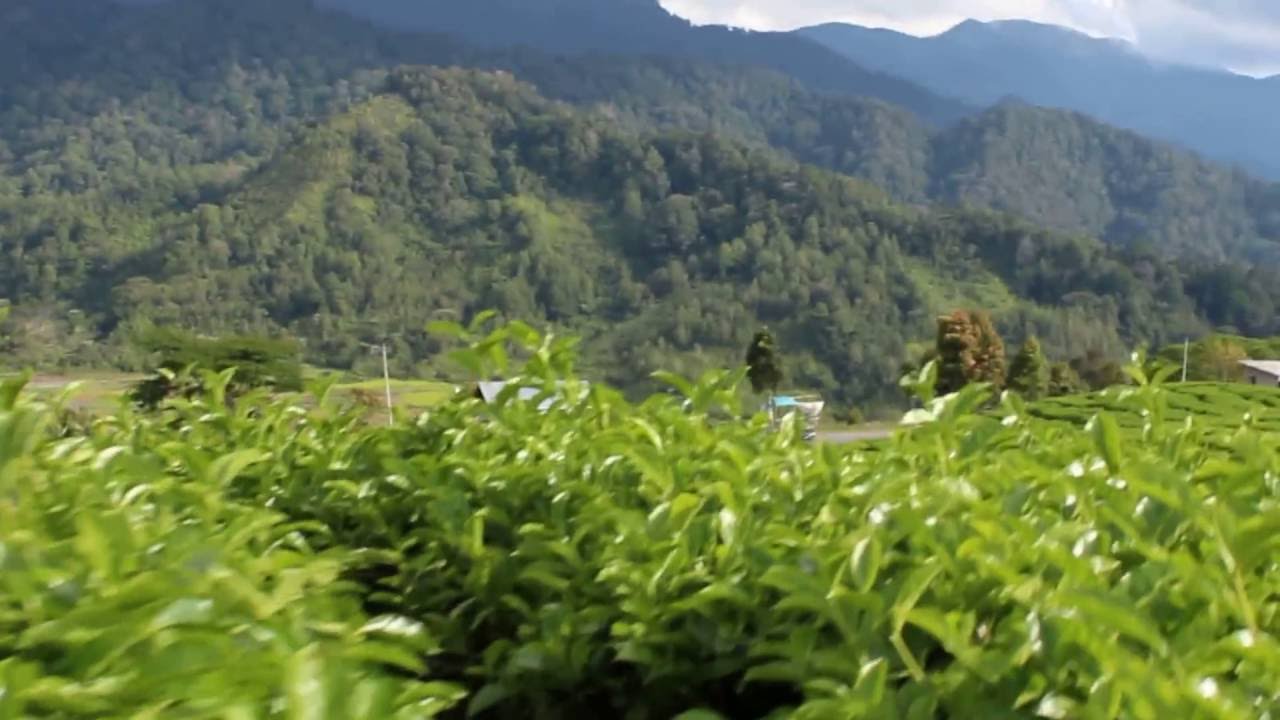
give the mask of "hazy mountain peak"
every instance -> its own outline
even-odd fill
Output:
[[[982,43],[1016,44],[1041,52],[1057,52],[1066,50],[1088,53],[1108,53],[1119,51],[1138,59],[1147,60],[1134,45],[1123,39],[1095,37],[1071,28],[1029,20],[1013,19],[982,21],[970,19],[935,37],[952,41],[968,41]]]
[[[824,25],[797,31],[865,66],[910,80],[936,92],[946,92],[975,104],[991,105],[1012,94],[1038,105],[1075,110],[1117,126],[1181,145],[1275,178],[1280,176],[1280,149],[1270,142],[1276,116],[1280,114],[1280,79],[1257,80],[1226,71],[1191,67],[1154,61],[1123,40],[1096,38],[1066,28],[1023,20],[988,22],[970,20],[934,37],[879,34],[857,26]]]

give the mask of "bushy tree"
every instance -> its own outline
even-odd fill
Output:
[[[1243,377],[1242,361],[1249,359],[1249,355],[1243,344],[1231,338],[1222,336],[1214,336],[1196,344],[1191,350],[1188,362],[1188,379],[1227,382],[1240,381]]]
[[[981,311],[970,311],[974,324],[977,329],[978,346],[974,381],[992,384],[998,388],[1005,384],[1007,367],[1004,342],[995,327],[988,313]]]
[[[960,310],[938,319],[937,356],[939,361],[937,390],[941,394],[954,393],[970,383],[989,383],[999,388],[1004,385],[1006,361],[1003,342],[987,313],[973,310]]]
[[[944,395],[959,391],[970,382],[974,365],[977,342],[975,329],[972,325],[966,312],[957,311],[949,315],[938,318],[937,347],[938,373],[937,392]]]
[[[1010,366],[1007,387],[1028,399],[1033,400],[1045,397],[1049,392],[1050,378],[1050,368],[1037,338],[1031,337],[1026,341]]]
[[[1118,362],[1095,349],[1091,349],[1083,356],[1070,361],[1071,367],[1089,389],[1100,390],[1127,383],[1128,379],[1122,367]]]
[[[234,374],[228,389],[232,396],[252,389],[265,387],[281,391],[296,391],[302,389],[302,371],[299,346],[290,340],[250,336],[236,336],[221,338],[201,337],[172,327],[147,330],[139,339],[139,344],[153,359],[153,372],[132,389],[131,398],[142,407],[154,408],[166,398],[176,395],[193,395],[201,390],[201,374],[205,372],[221,372],[234,368]]]
[[[1049,369],[1048,396],[1057,397],[1085,392],[1089,388],[1069,363],[1065,362],[1056,362],[1051,365]]]

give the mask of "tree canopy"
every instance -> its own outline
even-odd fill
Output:
[[[1042,206],[1067,167],[1050,180],[1028,174],[1057,114],[1022,123],[1007,109],[939,133],[916,122],[908,112],[866,99],[816,93],[805,82],[760,68],[734,68],[684,57],[553,56],[535,51],[473,47],[439,36],[389,33],[304,3],[204,0],[128,9],[77,0],[51,4],[21,0],[0,49],[0,284],[14,304],[6,345],[13,363],[46,366],[110,363],[142,368],[129,342],[139,327],[167,324],[214,335],[288,334],[304,340],[307,360],[341,368],[369,361],[358,344],[362,322],[399,333],[392,351],[397,373],[447,374],[440,343],[421,329],[438,316],[466,319],[485,310],[582,335],[587,369],[601,379],[641,392],[656,366],[683,371],[736,363],[753,327],[768,324],[788,351],[790,381],[845,403],[898,403],[894,382],[911,344],[929,337],[936,316],[957,307],[985,307],[1012,343],[1035,335],[1054,358],[1114,358],[1137,344],[1161,345],[1228,325],[1248,334],[1280,333],[1280,291],[1270,265],[1243,262],[1276,224],[1264,187],[1244,182],[1226,194],[1248,201],[1221,244],[1179,220],[1198,241],[1143,244],[1134,233],[1102,233],[1105,239],[1048,230],[991,209],[921,209],[924,200],[978,198],[942,177],[999,178],[1028,194],[1011,211]],[[1121,179],[1134,167],[1173,182],[1159,203],[1134,190],[1108,206],[1134,221],[1126,225],[1107,215],[1056,224],[1078,228],[1153,227],[1150,212],[1182,213],[1204,173],[1164,171],[1169,158],[1125,134],[1133,162],[1104,171]],[[1179,260],[1178,244],[1209,251],[1193,261]],[[1096,127],[1075,119],[1072,132],[1095,137]],[[1094,154],[1065,154],[1094,168]]]

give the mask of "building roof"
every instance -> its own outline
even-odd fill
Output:
[[[1280,361],[1258,360],[1245,360],[1240,363],[1244,367],[1279,378],[1280,378]]]
[[[493,403],[497,400],[499,395],[510,383],[503,381],[482,381],[477,384],[477,393],[482,400],[487,403]],[[534,386],[517,387],[516,394],[516,399],[525,401],[535,399],[543,393],[543,388]],[[547,397],[539,403],[538,410],[545,412],[555,401],[557,397]],[[558,382],[557,386],[564,385]]]

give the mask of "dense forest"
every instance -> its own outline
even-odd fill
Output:
[[[610,56],[591,52],[563,37],[563,51],[585,51],[586,55],[496,46],[472,47],[444,35],[383,31],[341,13],[318,10],[307,0],[255,3],[244,0],[189,0],[124,10],[91,0],[17,1],[0,27],[0,168],[28,194],[93,186],[92,174],[115,169],[114,184],[139,184],[138,171],[163,162],[178,176],[150,179],[152,188],[196,199],[237,171],[271,155],[299,120],[322,118],[366,96],[382,71],[404,64],[477,67],[511,72],[549,97],[581,105],[637,127],[711,131],[785,151],[797,159],[872,181],[902,202],[988,207],[1013,213],[1052,229],[1090,234],[1121,245],[1150,243],[1163,254],[1274,261],[1280,258],[1280,187],[1202,160],[1190,153],[1097,123],[1081,115],[1008,103],[939,129],[928,125],[928,109],[883,91],[870,78],[835,90],[752,63],[751,57],[719,56],[714,63],[674,53],[659,57],[621,44]],[[584,11],[561,19],[577,23],[578,36],[595,37],[617,22]],[[658,9],[648,32],[679,37],[696,29]],[[467,12],[421,17],[419,24],[466,30]],[[759,34],[737,33],[737,44],[767,43]],[[629,12],[654,15],[647,1],[628,4]],[[506,34],[524,30],[509,18]],[[489,25],[506,27],[500,14]],[[529,4],[526,15],[546,2]]]
[[[400,361],[431,358],[434,346],[419,330],[432,318],[495,308],[505,315],[569,329],[585,337],[587,362],[598,375],[634,387],[646,370],[671,365],[690,370],[731,359],[761,323],[774,326],[791,354],[793,381],[850,400],[888,401],[909,341],[928,334],[935,314],[956,303],[977,302],[992,308],[1015,335],[1037,334],[1058,355],[1098,348],[1114,353],[1140,338],[1164,341],[1223,319],[1204,316],[1176,268],[1155,255],[1120,254],[1093,240],[1052,234],[989,212],[933,213],[896,206],[871,186],[708,133],[638,133],[593,114],[547,100],[509,76],[475,71],[409,68],[390,73],[383,92],[314,127],[263,167],[246,173],[234,191],[152,225],[150,236],[130,252],[77,243],[75,263],[14,265],[8,282],[20,307],[67,295],[100,327],[121,333],[138,324],[174,324],[211,330],[285,329],[306,340],[313,356],[344,365],[356,361],[363,323],[400,332]]]
[[[304,340],[310,360],[340,367],[361,362],[360,338],[395,331],[397,371],[444,372],[424,324],[486,309],[582,334],[591,372],[633,389],[658,365],[687,371],[738,359],[759,324],[773,326],[789,359],[790,380],[848,401],[890,402],[898,369],[933,332],[934,315],[963,305],[989,308],[1012,341],[1038,334],[1051,356],[1065,359],[1227,327],[1246,333],[1274,333],[1280,298],[1272,267],[1209,259],[1263,257],[1277,223],[1275,189],[1076,116],[1006,105],[940,132],[879,101],[822,94],[776,72],[670,58],[558,57],[532,50],[476,49],[441,36],[390,33],[299,1],[202,0],[123,11],[85,0],[22,1],[0,11],[0,288],[14,307],[2,339],[12,362],[38,365],[130,363],[128,337],[149,324],[177,324],[204,331],[288,332]],[[925,210],[930,200],[987,205],[1085,234],[1058,234],[988,210]],[[881,190],[838,173],[869,178]]]

